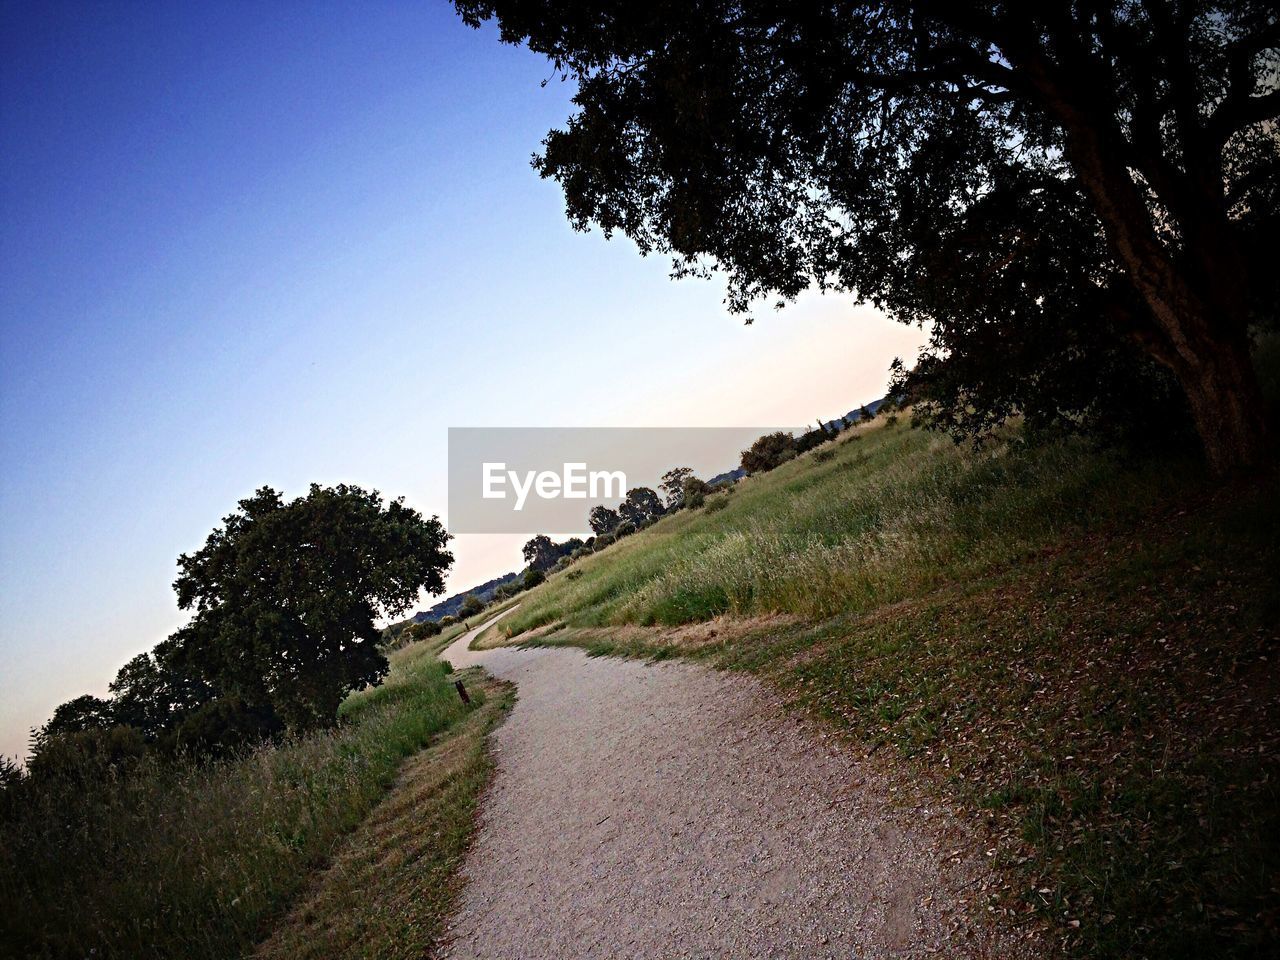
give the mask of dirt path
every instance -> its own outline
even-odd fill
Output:
[[[1023,950],[966,921],[986,877],[982,858],[953,852],[974,845],[944,808],[903,808],[881,776],[828,744],[819,727],[783,715],[776,697],[754,680],[685,664],[592,659],[572,649],[470,651],[471,631],[444,654],[457,666],[477,663],[518,686],[518,701],[508,721],[492,735],[498,771],[482,806],[480,831],[464,867],[465,888],[446,954],[458,958],[565,960],[569,958],[810,957],[1019,956]]]

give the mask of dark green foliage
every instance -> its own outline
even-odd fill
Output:
[[[343,485],[327,489],[313,484],[307,496],[286,503],[277,492],[264,487],[212,532],[201,550],[179,558],[180,575],[174,585],[181,608],[195,611],[191,621],[153,649],[126,662],[110,685],[111,700],[81,697],[62,705],[33,741],[33,772],[77,756],[87,757],[84,769],[114,767],[117,761],[92,759],[131,755],[135,743],[146,743],[167,752],[220,753],[250,745],[290,727],[301,730],[335,724],[339,704],[348,691],[379,682],[388,668],[374,618],[401,612],[416,600],[421,588],[438,594],[452,557],[445,548],[448,537],[437,519],[427,520],[398,500],[384,505],[378,493]]]
[[[92,695],[82,695],[62,704],[55,709],[53,716],[41,731],[44,736],[55,736],[92,730],[100,730],[109,727],[115,723],[113,704]]]
[[[465,619],[475,615],[483,611],[485,605],[480,599],[473,594],[465,598],[460,609],[460,616]]]
[[[692,468],[686,467],[676,467],[666,472],[663,476],[659,485],[666,499],[666,506],[668,510],[680,509],[684,504],[684,487],[687,480],[694,478]]]
[[[559,554],[552,540],[547,535],[537,535],[526,542],[522,549],[522,554],[526,564],[535,569],[544,570],[550,569],[554,564]]]
[[[537,535],[526,543],[523,548],[523,555],[526,562],[530,567],[544,571],[552,569],[560,558],[568,555],[583,546],[584,542],[580,538],[572,537],[561,543],[555,543],[545,535]]]
[[[132,727],[117,725],[103,728],[89,728],[52,736],[37,736],[27,763],[30,776],[39,779],[56,778],[70,784],[85,785],[113,774],[122,774],[145,753],[146,743],[140,731]]]
[[[617,512],[602,505],[598,505],[590,510],[589,523],[592,530],[597,536],[609,533],[622,521]]]
[[[766,472],[793,458],[797,452],[797,442],[791,434],[780,431],[762,436],[753,443],[750,448],[741,454],[740,467],[749,474]]]
[[[833,439],[832,434],[821,428],[807,431],[796,441],[796,454],[803,454]]]
[[[1078,414],[1103,404],[1111,375],[1092,381],[1082,374],[1095,366],[1137,369],[1143,357],[1167,367],[1180,386],[1212,465],[1223,470],[1266,458],[1266,425],[1248,354],[1249,324],[1275,317],[1280,279],[1270,263],[1280,235],[1280,144],[1274,129],[1280,98],[1274,87],[1277,17],[1272,1],[1053,4],[880,2],[876,3],[586,3],[581,0],[454,0],[468,24],[498,17],[502,39],[544,53],[575,86],[575,114],[547,136],[536,167],[563,187],[570,223],[629,235],[642,251],[671,254],[678,276],[725,270],[733,309],[792,299],[811,286],[855,293],[906,323],[932,323],[935,335],[926,358],[956,357],[976,400],[1020,407],[1029,400]]]
[[[614,532],[615,538],[620,539],[624,537],[629,536],[637,532],[638,528],[636,524],[630,521],[624,521],[618,526]]]
[[[618,512],[623,521],[628,522],[638,528],[652,523],[664,513],[663,504],[655,491],[646,487],[637,487],[628,490],[625,500],[620,504]]]
[[[531,567],[523,575],[522,582],[524,589],[528,590],[544,582],[546,578],[544,571]]]
[[[302,730],[335,723],[338,705],[348,691],[381,681],[388,665],[378,646],[374,617],[398,614],[416,601],[421,590],[443,592],[443,575],[452,562],[445,532],[437,518],[426,519],[397,499],[384,506],[379,493],[345,485],[328,488],[312,485],[307,496],[286,503],[278,492],[265,487],[244,502],[209,537],[201,551],[179,558],[180,575],[174,585],[181,608],[196,610],[192,622],[173,636],[179,648],[176,658],[193,674],[208,678],[222,692],[256,708],[269,706],[286,726]]]
[[[682,490],[682,505],[688,509],[698,509],[703,505],[710,488],[706,482],[694,476],[689,476],[684,479]]]

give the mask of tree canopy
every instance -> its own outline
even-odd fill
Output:
[[[1086,411],[1100,402],[1087,372],[1099,368],[1103,392],[1158,364],[1175,380],[1212,464],[1221,471],[1256,464],[1267,454],[1267,426],[1249,354],[1250,324],[1274,322],[1279,277],[1265,261],[1280,235],[1276,118],[1280,110],[1277,8],[1265,0],[1077,2],[773,2],[709,0],[636,4],[612,0],[454,0],[466,23],[498,17],[502,38],[545,54],[576,85],[576,113],[546,137],[536,168],[562,185],[572,225],[627,233],[643,251],[671,254],[677,276],[725,270],[733,309],[793,298],[810,286],[851,292],[905,322],[933,324],[932,362],[958,357],[961,378],[982,389],[969,396],[953,377],[932,380],[953,409],[984,402],[997,420],[1009,409]],[[981,375],[999,369],[992,387]]]
[[[591,509],[588,520],[591,530],[598,536],[612,532],[621,522],[621,518],[616,511],[601,505],[597,505]]]
[[[638,487],[628,490],[625,498],[617,510],[622,521],[634,524],[638,529],[658,519],[664,512],[662,501],[653,489],[645,487]]]
[[[302,730],[336,723],[338,706],[348,691],[381,681],[388,668],[374,619],[401,613],[417,600],[421,589],[438,594],[453,556],[445,549],[449,538],[437,518],[426,519],[398,499],[384,505],[379,493],[354,486],[311,487],[307,496],[288,501],[266,486],[247,499],[212,532],[200,550],[179,557],[179,576],[174,585],[181,608],[194,611],[191,621],[149,652],[136,656],[117,672],[108,701],[85,695],[62,705],[33,741],[33,765],[91,751],[111,753],[143,743],[203,750],[227,748],[289,728]]]

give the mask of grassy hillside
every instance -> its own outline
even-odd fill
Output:
[[[422,643],[393,653],[391,674],[383,685],[353,695],[343,704],[339,729],[259,749],[244,758],[200,765],[146,760],[129,776],[103,783],[24,783],[22,791],[0,793],[0,940],[7,955],[38,957],[243,957],[277,927],[263,954],[300,956],[297,933],[329,924],[327,956],[339,955],[337,930],[362,932],[357,941],[367,947],[371,930],[388,936],[379,956],[417,956],[436,931],[453,889],[448,878],[471,828],[471,807],[488,771],[482,735],[511,694],[468,673],[472,706],[463,706],[432,646]],[[355,866],[313,879],[314,872],[348,849],[345,838],[356,828],[367,833],[362,843],[388,863],[416,848],[411,866],[364,878],[360,903],[377,909],[376,921],[347,907],[342,880],[360,876]],[[311,908],[278,925],[279,914],[306,889]],[[402,842],[409,833],[436,838],[424,849]],[[412,883],[412,898],[399,888]]]
[[[500,628],[522,641],[578,644],[598,653],[698,657],[720,666],[753,671],[782,690],[795,708],[823,715],[847,734],[850,749],[898,757],[895,767],[986,821],[1009,883],[990,904],[1016,921],[1046,923],[1068,955],[1105,957],[1256,956],[1277,949],[1280,780],[1276,660],[1280,653],[1280,491],[1274,478],[1224,490],[1215,488],[1191,461],[1127,463],[1075,439],[1028,447],[1013,431],[979,451],[909,428],[905,420],[858,427],[844,439],[745,483],[699,511],[678,514],[575,565],[532,592]]]

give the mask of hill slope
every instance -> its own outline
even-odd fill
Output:
[[[1280,855],[1280,689],[1273,666],[1280,649],[1280,491],[1274,478],[1219,491],[1192,462],[1166,459],[1127,464],[1076,439],[1031,446],[1012,431],[980,450],[962,448],[884,416],[768,474],[744,480],[699,511],[679,513],[582,561],[533,591],[503,625],[519,641],[577,644],[601,653],[698,657],[725,668],[750,670],[783,689],[796,709],[821,715],[845,733],[849,749],[887,754],[990,829],[991,853],[1008,871],[1003,909],[1013,918],[1036,916],[1071,956],[1255,956],[1277,948],[1276,878]]]

